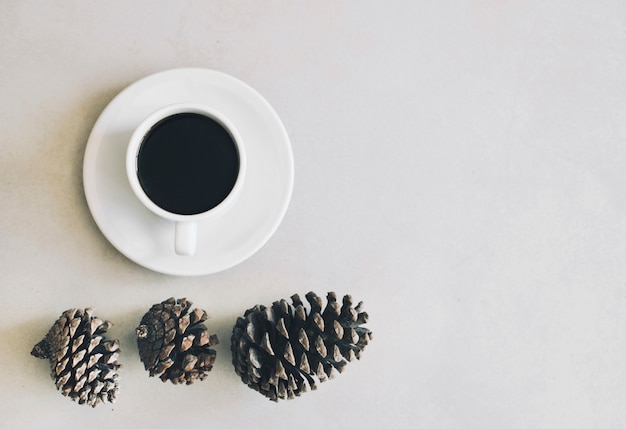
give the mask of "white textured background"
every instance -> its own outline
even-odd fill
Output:
[[[624,428],[626,417],[626,7],[624,1],[280,1],[1,1],[0,6],[0,285],[0,427],[17,428],[325,427],[454,428]],[[82,189],[82,159],[89,131],[105,106],[123,87],[153,72],[184,66],[206,67],[229,73],[252,85],[272,103],[290,133],[295,157],[296,181],[291,205],[278,232],[258,254],[226,272],[198,278],[179,278],[153,273],[127,260],[106,241],[90,216]],[[275,405],[240,383],[230,365],[229,336],[234,319],[248,307],[307,291],[348,293],[365,302],[376,339],[342,375],[297,399]],[[93,409],[76,405],[59,394],[49,378],[47,364],[28,355],[63,309],[94,305],[97,315],[115,322],[110,336],[121,338],[123,367],[118,403]],[[150,304],[172,296],[186,296],[212,315],[208,326],[221,337],[216,366],[207,379],[190,387],[169,385],[147,377],[137,357],[133,329]]]

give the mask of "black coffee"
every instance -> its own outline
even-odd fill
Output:
[[[234,140],[228,131],[218,122],[201,114],[191,113],[182,113],[170,116],[157,123],[145,136],[137,156],[137,172],[140,184],[147,195],[156,205],[172,213],[187,215],[202,213],[219,205],[228,195],[234,187],[239,171],[239,156]]]

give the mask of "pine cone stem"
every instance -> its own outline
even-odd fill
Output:
[[[34,346],[31,352],[31,355],[41,359],[48,359],[50,355],[49,350],[49,345],[45,338],[42,340]]]

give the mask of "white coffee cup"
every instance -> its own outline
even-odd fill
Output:
[[[246,157],[243,143],[235,126],[221,113],[209,107],[198,104],[180,103],[163,107],[146,117],[137,127],[131,137],[127,148],[126,161],[127,176],[131,187],[140,202],[151,211],[162,218],[172,221],[175,232],[174,251],[179,255],[191,256],[195,254],[197,238],[197,228],[198,222],[221,216],[234,204],[241,192],[246,172]],[[143,153],[162,153],[147,150],[157,142],[152,137],[160,125],[184,116],[191,113],[187,117],[200,115],[199,120],[210,124],[201,117],[208,118],[219,125],[214,125],[216,130],[221,127],[228,135],[238,158],[238,170],[233,173],[234,167],[229,166],[231,172],[228,180],[235,183],[222,201],[218,203],[207,201],[208,206],[215,205],[201,212],[190,214],[183,214],[161,202],[157,203],[153,193],[159,189],[152,184],[148,191],[144,188],[146,181],[140,177],[140,166],[146,163],[147,156]],[[158,161],[152,171],[164,170],[163,177],[181,172],[181,165],[185,170],[180,176],[187,176],[186,168],[198,170],[194,174],[203,174],[210,171],[210,168],[202,169],[202,158],[192,150],[186,151],[187,140],[178,142],[173,139],[171,145],[166,145],[172,156],[153,157]],[[192,185],[173,177],[175,185],[167,184],[168,189],[174,189],[184,195],[193,186],[195,195],[211,189],[212,183],[195,181]],[[207,134],[206,145],[212,144],[212,136]],[[207,166],[219,161],[217,155],[215,161],[207,159]],[[232,154],[228,162],[232,163]],[[222,192],[228,192],[225,186]],[[194,147],[201,147],[198,142]]]

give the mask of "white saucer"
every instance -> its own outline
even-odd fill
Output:
[[[138,264],[155,271],[168,274],[189,276],[210,274],[230,268],[251,256],[267,242],[282,221],[292,193],[294,172],[292,151],[287,133],[279,117],[266,100],[251,87],[237,79],[223,73],[205,69],[185,68],[161,72],[142,79],[126,88],[112,100],[102,113],[94,126],[87,143],[83,167],[84,188],[89,208],[98,226],[109,241],[123,254]],[[197,248],[195,256],[179,256],[174,253],[174,224],[156,216],[140,203],[131,190],[125,171],[125,153],[130,136],[140,121],[152,112],[165,105],[182,102],[201,103],[220,111],[229,118],[245,142],[248,166],[245,185],[238,200],[221,218],[199,223]]]

